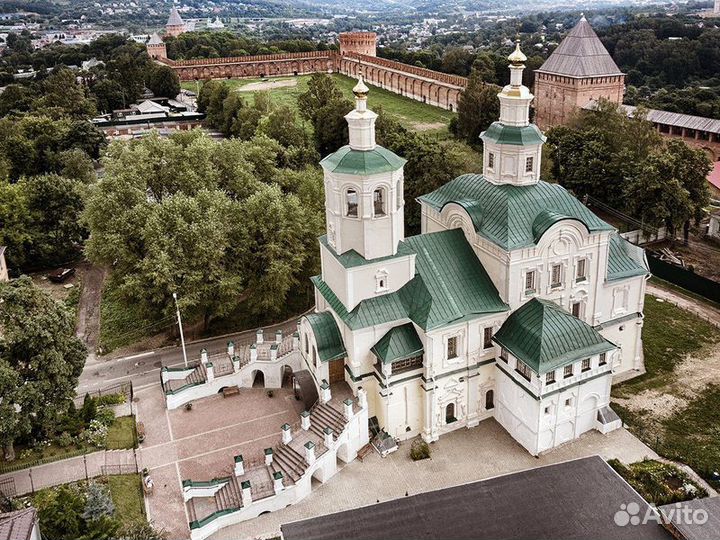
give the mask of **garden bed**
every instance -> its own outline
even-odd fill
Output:
[[[708,493],[696,483],[683,471],[673,465],[653,460],[644,460],[626,466],[616,459],[611,459],[608,463],[647,501],[658,506],[677,503],[697,498],[707,497]]]

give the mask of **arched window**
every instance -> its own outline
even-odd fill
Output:
[[[317,366],[317,351],[316,347],[313,346],[312,350],[312,354],[313,366],[314,364],[316,368]]]
[[[348,189],[346,193],[346,216],[351,217],[358,217],[358,195],[355,189]]]
[[[309,354],[309,343],[308,336],[306,333],[304,337],[305,339],[305,353],[308,354]]]
[[[385,191],[383,188],[379,188],[374,191],[373,196],[373,204],[374,216],[386,216],[386,200]]]
[[[446,424],[448,424],[452,423],[456,421],[455,414],[455,403],[449,403],[446,407]]]
[[[399,209],[398,210],[402,207],[403,201],[403,184],[401,180],[399,180],[396,185],[396,209]]]
[[[492,390],[488,390],[485,395],[485,410],[489,410],[494,408],[494,391]]]

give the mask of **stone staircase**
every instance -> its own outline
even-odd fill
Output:
[[[325,433],[324,431],[326,427],[332,428],[335,440],[338,434],[345,429],[346,421],[343,413],[339,411],[329,403],[322,404],[318,403],[313,408],[311,412],[311,426],[310,430],[317,435],[323,440]]]
[[[240,488],[237,480],[235,476],[231,476],[229,482],[218,491],[214,496],[218,511],[229,509],[237,509],[242,507],[242,497]]]
[[[207,371],[205,366],[200,362],[189,375],[183,379],[173,379],[168,381],[163,385],[166,392],[168,391],[173,392],[188,385],[201,384],[205,383],[207,379]]]
[[[307,468],[309,466],[304,457],[289,445],[282,445],[275,447],[274,452],[273,461],[270,467],[272,473],[278,472],[282,472],[285,481],[284,484],[290,483],[294,484],[298,481]]]

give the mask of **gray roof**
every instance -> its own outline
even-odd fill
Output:
[[[166,26],[180,26],[185,25],[179,13],[174,6],[171,10]]]
[[[682,128],[711,132],[716,134],[720,134],[720,120],[716,119],[684,114],[653,109],[646,109],[647,114],[646,119],[651,122],[661,124]],[[638,107],[626,105],[622,105],[629,117],[634,115]],[[592,102],[585,107],[592,108]]]
[[[622,75],[622,73],[586,19],[582,17],[578,23],[562,41],[557,48],[537,71],[541,72],[578,78],[617,75]]]
[[[556,539],[671,540],[670,534],[654,521],[630,526],[616,525],[614,518],[624,504],[637,503],[643,516],[649,505],[629,485],[597,455],[572,461],[531,469],[486,480],[419,494],[342,512],[282,525],[281,530],[285,540],[318,540],[342,538],[346,540],[367,540],[395,538],[491,539],[495,540],[526,539]]]
[[[720,497],[710,498],[696,499],[680,503],[661,506],[660,509],[669,519],[685,540],[717,540],[720,529]],[[706,512],[708,518],[706,522],[702,524],[698,523],[686,523],[693,520],[683,520],[685,508],[694,511],[702,510]]]
[[[11,540],[30,540],[32,532],[37,520],[37,513],[34,507],[30,507],[21,510],[0,514],[0,538]]]
[[[163,41],[157,33],[158,32],[154,32],[147,43],[149,45],[156,45],[161,44],[164,42]]]

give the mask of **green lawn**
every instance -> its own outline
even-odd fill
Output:
[[[422,131],[437,135],[443,138],[448,136],[448,126],[455,113],[437,107],[431,106],[368,84],[371,89],[369,100],[370,107],[374,109],[381,108],[393,116],[409,129]],[[283,77],[267,79],[271,82],[291,80],[297,80],[297,86],[279,87],[269,90],[274,103],[297,107],[297,96],[306,91],[310,75],[295,77]],[[357,83],[355,79],[339,74],[332,75],[338,86],[349,99],[353,99],[352,88]],[[250,84],[262,82],[258,79],[226,80],[225,82],[235,89],[240,89]],[[183,88],[195,91],[203,84],[192,81],[182,83]],[[252,103],[252,92],[242,92],[248,101]]]
[[[144,505],[141,475],[137,474],[127,474],[127,475],[108,476],[108,483],[115,508],[115,514],[121,521],[125,525],[138,521],[142,521],[146,519]]]
[[[705,387],[695,395],[687,390],[674,374],[674,369],[689,355],[699,358],[716,350],[720,335],[717,328],[693,314],[666,302],[658,302],[655,297],[647,294],[645,306],[645,322],[643,330],[643,340],[646,370],[645,374],[613,387],[612,394],[614,398],[629,398],[648,389],[690,400],[687,404],[677,408],[664,417],[659,416],[650,408],[631,410],[613,401],[612,406],[632,432],[662,456],[688,465],[716,488],[720,487],[720,479],[712,474],[720,468],[720,385],[712,384]]]
[[[613,392],[616,395],[634,394],[646,389],[663,387],[672,381],[673,368],[689,354],[696,353],[706,346],[720,341],[720,334],[716,327],[687,311],[667,302],[661,302],[651,295],[647,295],[644,308],[645,319],[642,333],[646,373],[614,387]]]
[[[108,430],[106,447],[110,450],[119,449],[130,449],[135,447],[135,416],[118,416]]]

